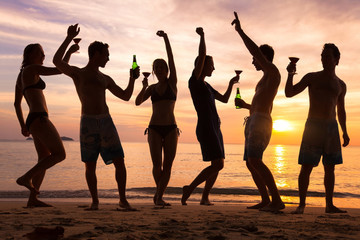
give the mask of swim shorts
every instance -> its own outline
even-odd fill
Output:
[[[300,164],[308,164],[313,166],[317,166],[319,164],[321,156],[323,156],[322,160],[324,165],[331,165],[342,164],[343,160],[342,159],[341,146],[338,125],[336,120],[330,120],[308,119],[306,123],[301,145],[300,150],[298,162]]]
[[[272,129],[272,119],[270,115],[262,113],[255,112],[251,116],[247,118],[246,122],[245,131],[245,141],[244,160],[246,161],[250,158],[262,159],[263,153],[268,145],[271,137]]]
[[[84,115],[81,117],[80,132],[81,158],[83,162],[92,162],[97,161],[99,153],[106,165],[113,163],[113,159],[120,158],[124,158],[124,154],[122,146],[115,126],[110,115],[105,114],[103,115]]]
[[[198,123],[196,130],[196,135],[200,145],[203,158],[203,161],[210,161],[218,159],[225,159],[225,153],[224,148],[223,137],[221,131],[220,126],[215,127],[210,124],[202,124]]]

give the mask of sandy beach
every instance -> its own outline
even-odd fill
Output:
[[[296,206],[288,206],[282,213],[276,214],[246,209],[246,205],[238,204],[231,205],[219,204],[212,206],[201,206],[194,203],[184,206],[174,202],[171,207],[160,208],[148,203],[138,203],[132,205],[138,209],[133,212],[119,211],[117,205],[112,203],[101,204],[99,211],[83,211],[87,203],[69,202],[53,202],[54,207],[46,208],[24,208],[26,202],[20,202],[0,201],[0,208],[1,221],[0,226],[0,239],[83,239],[212,239],[216,240],[227,239],[360,239],[360,209],[346,209],[349,213],[341,214],[324,214],[324,208],[318,207],[308,207],[303,215],[294,215],[290,213]],[[39,235],[34,234],[35,231],[44,233],[47,229],[53,229],[59,227],[64,229],[64,234],[58,238],[44,234],[43,238]]]

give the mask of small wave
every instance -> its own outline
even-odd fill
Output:
[[[41,191],[41,198],[87,198],[91,197],[89,192],[86,188],[86,190],[45,190]],[[212,195],[218,195],[221,199],[221,196],[250,196],[259,195],[258,191],[257,189],[239,188],[214,188],[210,191]],[[127,189],[127,195],[131,198],[144,199],[151,198],[156,190],[154,187],[142,187],[140,188],[133,188]],[[0,199],[9,198],[28,198],[29,192],[27,191],[0,191]],[[99,189],[98,193],[100,198],[118,198],[118,189]],[[182,195],[182,188],[178,187],[168,187],[166,190],[166,194],[169,197],[176,197],[171,195]],[[344,198],[360,198],[359,194],[346,193],[340,192],[335,192],[333,197]],[[290,189],[288,190],[279,190],[281,196],[297,197],[299,191]],[[308,197],[326,197],[324,192],[309,191],[307,194]],[[201,194],[203,190],[202,188],[196,188],[194,191],[195,194]]]

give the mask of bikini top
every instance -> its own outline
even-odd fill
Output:
[[[154,86],[154,88],[151,95],[151,99],[152,103],[154,103],[158,101],[165,100],[171,100],[176,101],[176,97],[175,93],[174,93],[169,85],[167,85],[167,87],[164,93],[165,94],[159,95],[155,88]]]
[[[40,78],[38,82],[32,85],[30,85],[26,87],[23,89],[23,93],[28,89],[34,88],[37,89],[41,89],[41,90],[45,89],[46,85],[44,81]]]

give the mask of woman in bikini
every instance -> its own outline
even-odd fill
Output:
[[[15,90],[15,100],[14,104],[17,117],[21,127],[21,133],[26,137],[32,135],[35,146],[38,156],[38,163],[22,176],[17,179],[16,183],[31,190],[27,205],[29,207],[46,207],[50,206],[37,198],[41,184],[44,178],[46,169],[65,159],[65,150],[59,135],[55,127],[48,118],[48,111],[43,91],[46,87],[45,83],[40,77],[40,75],[50,75],[61,74],[61,72],[55,68],[44,67],[43,62],[45,58],[44,52],[40,44],[30,44],[24,49],[23,60],[21,68],[17,78]],[[29,108],[29,113],[25,122],[20,102],[24,96]],[[68,61],[72,53],[76,51],[80,46],[74,45],[67,53],[64,60]]]
[[[163,195],[170,179],[172,165],[176,154],[179,131],[177,127],[174,112],[177,93],[177,79],[175,66],[172,51],[169,40],[166,33],[158,30],[157,35],[164,38],[168,58],[169,68],[168,67],[166,61],[162,59],[156,59],[153,63],[153,72],[156,76],[158,80],[158,83],[148,86],[147,77],[143,81],[143,87],[136,99],[136,105],[139,105],[151,97],[153,111],[149,125],[145,133],[148,131],[148,140],[151,156],[153,163],[153,175],[157,188],[154,198],[154,205],[167,206],[171,205],[163,200]]]

